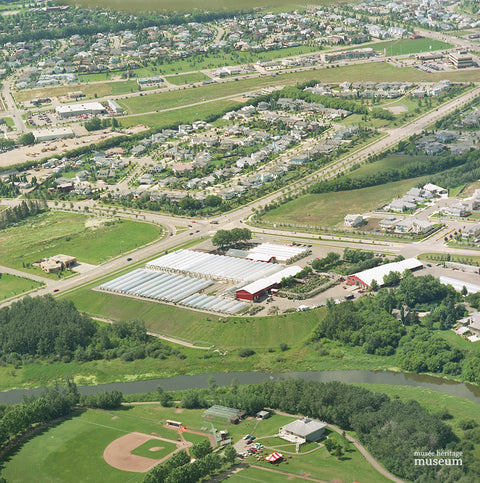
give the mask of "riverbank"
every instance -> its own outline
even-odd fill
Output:
[[[359,370],[316,371],[275,373],[247,372],[210,373],[180,376],[142,381],[122,382],[92,386],[79,386],[79,392],[83,395],[115,390],[121,391],[125,395],[155,392],[160,385],[164,391],[174,391],[209,387],[210,382],[213,377],[217,386],[227,386],[235,383],[240,385],[249,384],[260,384],[266,380],[277,380],[290,377],[313,381],[323,382],[336,381],[353,384],[377,385],[380,393],[383,386],[415,387],[459,397],[480,404],[480,387],[449,380],[434,376],[399,372]],[[42,388],[18,389],[0,392],[0,404],[14,404],[22,401],[23,397],[33,395],[38,396],[41,392]]]

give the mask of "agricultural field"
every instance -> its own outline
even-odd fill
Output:
[[[268,212],[262,216],[262,220],[274,222],[280,222],[323,227],[343,227],[343,220],[346,214],[351,213],[354,205],[354,211],[360,213],[377,210],[395,198],[401,196],[412,187],[424,181],[425,177],[419,177],[356,190],[303,195]],[[358,174],[360,170],[352,172]],[[372,169],[377,163],[373,163]]]
[[[114,221],[85,215],[57,212],[46,212],[28,219],[2,231],[0,235],[0,264],[40,275],[47,275],[38,268],[29,265],[42,258],[59,254],[67,254],[75,257],[81,262],[93,264],[99,264],[113,257],[139,247],[155,240],[161,233],[159,228],[150,224],[131,221]]]
[[[7,273],[0,273],[0,301],[6,299],[7,299],[26,292],[40,287],[43,285],[42,283],[29,279],[12,275]]]
[[[132,80],[122,81],[103,82],[84,84],[78,84],[59,87],[53,87],[37,89],[23,90],[15,93],[15,97],[18,102],[23,102],[27,100],[39,97],[49,97],[66,96],[68,92],[77,91],[82,91],[85,95],[84,99],[99,98],[111,95],[120,95],[138,91],[138,87],[136,81]],[[67,101],[72,103],[75,99]]]

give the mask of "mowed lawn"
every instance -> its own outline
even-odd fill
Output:
[[[416,39],[408,38],[406,39],[400,39],[382,42],[376,42],[362,45],[362,47],[371,47],[383,54],[385,52],[387,56],[394,56],[406,54],[410,54],[433,51],[449,49],[453,47],[453,45],[445,42],[429,38],[418,38]]]
[[[404,195],[410,189],[426,178],[419,177],[356,190],[304,195],[262,215],[262,219],[266,221],[290,223],[302,225],[309,225],[323,227],[337,227],[342,226],[345,215],[351,213],[362,213],[379,209],[394,198]]]
[[[18,482],[55,483],[66,482],[70,483],[97,482],[142,482],[144,473],[126,472],[113,468],[104,461],[103,454],[106,447],[116,439],[131,432],[152,433],[159,433],[162,437],[176,441],[177,433],[162,427],[163,421],[145,418],[135,414],[135,409],[109,412],[96,410],[89,410],[76,414],[67,420],[47,429],[18,447],[13,453],[6,457],[3,467],[2,475],[10,483]],[[169,443],[157,441],[156,446],[165,446]],[[152,452],[152,463],[156,457]]]
[[[126,320],[139,319],[144,320],[147,328],[155,332],[180,338],[201,345],[212,345],[234,349],[242,347],[256,347],[260,348],[277,347],[282,341],[291,345],[304,340],[311,332],[323,314],[323,309],[296,313],[280,315],[275,317],[222,317],[182,308],[176,306],[85,289],[67,296],[75,303],[78,310],[86,312],[90,314],[115,320]]]
[[[42,270],[33,268],[25,268],[22,264],[32,263],[42,258],[59,254],[64,254],[75,256],[79,261],[94,264],[98,264],[116,256],[155,240],[160,234],[159,228],[150,224],[131,221],[116,221],[111,224],[106,223],[101,219],[85,215],[57,212],[45,212],[4,230],[0,234],[0,264],[42,275]]]
[[[27,278],[19,277],[9,274],[0,272],[0,300],[3,300],[39,287],[42,285],[41,283]]]

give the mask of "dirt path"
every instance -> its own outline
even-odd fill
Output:
[[[354,444],[356,448],[365,458],[370,465],[374,467],[377,471],[390,480],[396,483],[405,483],[404,481],[397,477],[392,474],[376,461],[371,455],[356,439],[349,435],[345,434],[346,439]],[[339,434],[343,435],[343,430],[336,426],[328,423],[328,427]],[[275,411],[276,414],[287,416],[294,417],[302,418],[304,416],[298,415],[294,415],[279,411]],[[319,480],[311,480],[314,481],[321,481]]]
[[[174,343],[187,347],[197,349],[208,350],[212,347],[201,346],[197,346],[192,343],[179,339],[169,336],[159,334],[151,331],[147,331],[147,334],[154,337]],[[116,322],[112,320],[104,318],[96,317],[90,317],[95,320],[112,324]]]

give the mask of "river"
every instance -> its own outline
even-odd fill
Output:
[[[291,377],[320,382],[338,381],[348,383],[384,384],[421,387],[461,397],[480,403],[480,387],[448,380],[428,375],[412,374],[383,371],[355,370],[341,370],[339,371],[320,371],[273,373],[249,372],[214,373],[183,376],[176,376],[169,378],[129,382],[121,382],[91,386],[79,386],[79,392],[84,395],[104,391],[118,390],[125,394],[131,394],[153,392],[160,386],[167,391],[209,387],[209,378],[213,377],[218,386],[230,385],[234,379],[239,384],[258,384],[268,379],[275,380]],[[24,396],[41,395],[42,388],[18,389],[0,392],[0,404],[13,404],[21,402]]]

